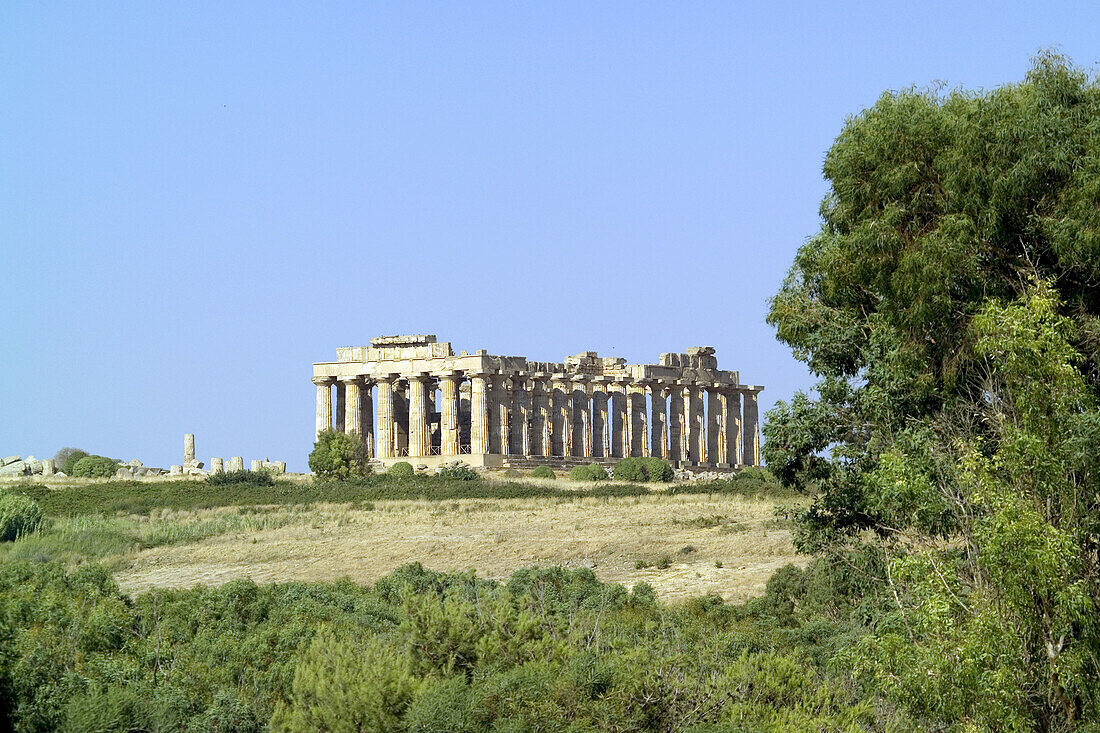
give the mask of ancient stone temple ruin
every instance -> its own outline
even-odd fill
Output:
[[[372,338],[369,347],[338,348],[336,361],[313,364],[313,381],[317,388],[316,431],[331,429],[357,435],[363,440],[368,456],[385,464],[400,460],[431,466],[458,458],[474,466],[572,465],[595,461],[606,465],[628,456],[666,457],[674,466],[726,469],[759,464],[758,394],[764,387],[741,384],[737,371],[719,370],[713,347],[694,347],[682,353],[661,353],[658,364],[627,364],[624,358],[600,358],[595,351],[566,357],[563,362],[535,362],[522,357],[489,355],[485,350],[455,354],[449,343],[439,342],[431,334]]]

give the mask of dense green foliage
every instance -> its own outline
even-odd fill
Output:
[[[311,472],[316,476],[330,478],[346,478],[370,474],[370,469],[364,445],[357,433],[350,434],[330,429],[320,432],[308,460]]]
[[[63,447],[54,455],[55,466],[56,470],[64,472],[68,475],[71,475],[77,461],[89,455],[87,452],[80,449],[69,447]]]
[[[400,478],[411,477],[416,473],[413,467],[408,461],[397,461],[388,468],[386,473],[392,478]]]
[[[550,467],[545,465],[541,465],[532,470],[531,476],[535,478],[540,478],[555,479],[556,475]]]
[[[446,479],[468,481],[477,481],[481,479],[481,475],[474,469],[467,465],[448,465],[440,468],[438,474],[441,478]]]
[[[96,455],[87,455],[76,460],[72,467],[70,475],[83,478],[111,478],[118,469],[119,463],[113,459]]]
[[[346,582],[257,586],[249,580],[234,581],[217,588],[155,591],[131,598],[120,593],[107,572],[93,565],[69,572],[51,563],[0,563],[0,658],[7,659],[0,678],[10,691],[10,708],[16,730],[260,731],[373,730],[452,731],[514,730],[723,731],[884,727],[895,717],[817,662],[844,624],[828,622],[811,636],[789,632],[771,616],[795,592],[791,583],[751,607],[731,607],[714,598],[702,598],[680,607],[661,607],[644,583],[632,591],[598,582],[589,570],[536,569],[518,572],[505,584],[407,566],[367,588]]]
[[[212,473],[205,478],[205,483],[211,486],[238,486],[243,485],[259,487],[275,487],[275,479],[271,474],[265,471],[253,471],[245,469],[235,471]]]
[[[671,466],[666,460],[656,457],[628,457],[617,462],[613,468],[614,479],[635,482],[669,482],[673,480],[674,474]]]
[[[983,93],[906,91],[884,95],[872,108],[849,120],[825,159],[831,191],[822,206],[823,229],[801,249],[768,317],[782,339],[820,378],[816,395],[798,394],[769,413],[765,429],[767,463],[787,486],[817,492],[817,501],[800,523],[799,543],[836,563],[867,557],[873,583],[857,590],[862,598],[889,599],[890,610],[868,620],[867,633],[840,654],[860,678],[931,729],[1069,730],[1100,725],[1100,413],[1100,130],[1100,84],[1055,55],[1040,56],[1024,82]]]
[[[21,494],[8,492],[0,492],[0,542],[10,542],[37,529],[43,523],[43,516],[39,505],[28,497]]]
[[[576,466],[570,470],[569,478],[574,481],[600,481],[605,480],[609,477],[607,471],[600,465],[596,463],[590,463],[584,465]]]

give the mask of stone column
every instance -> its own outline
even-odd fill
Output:
[[[670,460],[681,462],[686,460],[686,453],[685,449],[687,428],[684,422],[684,408],[683,389],[678,383],[668,387],[670,396],[668,409],[669,415],[669,456]]]
[[[224,472],[224,463],[222,457],[212,457],[211,460],[211,473],[220,473]]]
[[[755,466],[760,466],[758,410],[758,390],[753,389],[744,391],[744,407],[743,460],[746,465]]]
[[[616,380],[609,385],[609,391],[611,404],[610,413],[611,417],[610,446],[609,456],[621,458],[629,457],[629,431],[626,386],[624,380]]]
[[[545,375],[537,375],[533,383],[534,390],[533,394],[536,432],[538,439],[536,455],[544,457],[548,457],[552,455],[551,431],[552,427],[551,412],[551,385]]]
[[[733,388],[727,392],[727,417],[726,426],[727,462],[734,467],[743,465],[743,444],[741,410],[741,392]]]
[[[595,457],[609,457],[609,424],[609,418],[607,385],[608,379],[604,377],[595,377],[591,395],[592,413],[592,446],[590,456]]]
[[[687,425],[688,443],[687,447],[688,459],[693,465],[699,465],[703,463],[705,452],[705,414],[703,410],[703,402],[699,388],[692,383],[684,387],[685,413],[685,424]]]
[[[728,421],[729,417],[729,398],[728,389],[721,385],[714,385],[717,396],[719,414],[717,424],[717,456],[711,458],[712,463],[723,468],[729,467]]]
[[[191,462],[195,460],[195,441],[194,434],[184,434],[184,465],[187,466]]]
[[[346,401],[345,386],[344,382],[338,380],[335,385],[335,422],[334,429],[338,432],[346,432],[345,428],[346,410]]]
[[[566,381],[563,396],[563,419],[562,438],[563,456],[573,456],[575,442],[574,405],[575,397],[572,381]]]
[[[408,456],[409,428],[409,400],[407,379],[399,374],[394,383],[393,397],[394,409],[394,456]]]
[[[426,381],[422,375],[409,375],[408,380],[409,408],[409,457],[423,457],[429,454],[428,414],[426,396]]]
[[[509,375],[495,374],[491,378],[492,387],[491,404],[491,443],[490,452],[505,455],[509,454],[509,397],[507,391]]]
[[[360,421],[365,452],[367,459],[373,459],[375,455],[374,420],[374,410],[372,390],[373,382],[365,381],[360,393],[361,409],[361,416]]]
[[[380,458],[390,458],[395,456],[394,410],[393,391],[395,375],[384,375],[376,378],[378,393],[378,439],[375,445],[376,455]]]
[[[668,410],[667,399],[669,395],[669,389],[660,383],[651,383],[652,414],[650,454],[655,457],[669,459],[669,449],[668,445],[669,435]]]
[[[531,382],[524,373],[513,377],[513,411],[512,430],[516,452],[520,455],[531,456],[531,427],[532,405]]]
[[[360,389],[361,381],[357,375],[356,377],[342,377],[340,381],[344,389],[345,397],[345,433],[356,435],[361,442],[362,437]]]
[[[595,399],[595,384],[592,392],[588,392],[588,379],[584,376],[578,375],[573,377],[573,414],[574,426],[579,434],[573,436],[573,452],[582,458],[592,458],[597,456],[596,449],[596,419],[592,412]],[[607,425],[607,401],[604,400],[603,424]],[[577,444],[577,438],[580,438],[580,444]]]
[[[565,435],[572,432],[571,417],[566,420],[567,406],[572,400],[572,391],[571,384],[562,374],[552,378],[550,395],[551,439],[549,455],[562,456],[571,456],[571,439],[567,444]]]
[[[718,385],[712,384],[706,387],[707,399],[706,446],[705,460],[712,468],[723,462],[720,449],[720,443],[722,412],[722,400],[719,394]]]
[[[680,435],[681,441],[681,450],[685,461],[691,464],[697,461],[697,431],[694,413],[695,402],[694,391],[691,385],[681,386],[683,416],[681,422],[682,427]]]
[[[332,408],[330,386],[334,381],[332,377],[314,377],[312,380],[317,387],[316,408],[316,425],[315,438],[323,431],[332,429]]]
[[[629,455],[637,457],[649,456],[649,443],[647,437],[647,420],[645,390],[645,384],[641,382],[633,382],[628,386],[629,420]]]
[[[441,428],[441,454],[450,456],[459,455],[460,451],[459,434],[459,384],[461,379],[460,375],[449,373],[440,376],[441,400],[440,420]]]
[[[471,388],[471,453],[475,455],[483,455],[490,453],[490,432],[488,382],[487,374],[482,373],[469,373]]]

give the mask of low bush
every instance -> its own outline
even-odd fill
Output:
[[[41,526],[44,520],[41,509],[37,503],[24,495],[11,493],[2,493],[0,497],[0,542],[10,542],[34,531]]]
[[[206,483],[213,486],[230,486],[237,485],[266,486],[270,487],[275,485],[275,481],[270,473],[263,471],[237,470],[237,471],[213,473],[205,479]]]
[[[575,467],[570,471],[570,479],[576,481],[599,481],[608,479],[608,473],[602,466],[596,463],[589,464]]]
[[[613,475],[618,480],[637,482],[668,482],[673,480],[673,470],[668,462],[658,457],[629,457],[621,460],[613,467]]]
[[[475,481],[480,480],[481,476],[476,470],[469,466],[465,465],[452,465],[448,466],[444,466],[439,470],[438,474],[441,478],[468,481]]]
[[[386,473],[387,476],[396,478],[403,477],[412,477],[415,473],[414,468],[409,462],[399,461],[390,466]]]
[[[535,468],[532,472],[531,476],[537,478],[542,478],[555,479],[556,477],[555,472],[548,466],[542,465]]]
[[[309,457],[309,468],[316,476],[343,478],[370,474],[370,468],[362,440],[357,435],[331,430],[324,430],[319,434],[313,450]]]
[[[64,447],[55,454],[54,458],[56,470],[71,475],[77,461],[89,455],[86,451],[70,447]]]
[[[118,469],[118,462],[112,459],[96,455],[86,455],[75,462],[70,475],[85,478],[112,478]]]

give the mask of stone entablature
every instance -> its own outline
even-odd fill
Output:
[[[681,353],[661,353],[658,364],[627,364],[623,358],[601,358],[593,350],[566,357],[562,362],[538,362],[515,356],[489,355],[485,350],[455,355],[450,343],[437,341],[434,335],[377,337],[366,347],[338,348],[336,361],[313,364],[313,381],[317,388],[316,430],[332,429],[360,435],[369,456],[385,462],[404,458],[461,457],[474,465],[501,465],[506,457],[601,459],[651,455],[669,459],[676,466],[730,468],[760,464],[757,395],[764,387],[741,384],[737,371],[719,370],[713,347],[692,347]]]

